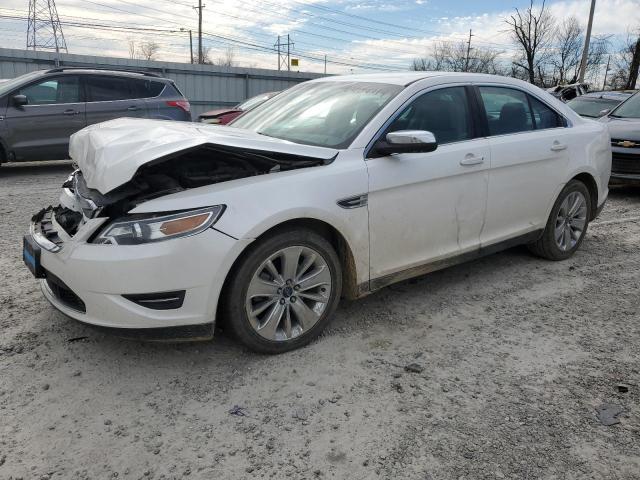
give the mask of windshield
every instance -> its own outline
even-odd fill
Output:
[[[602,116],[602,110],[610,110],[620,104],[621,100],[605,99],[597,98],[579,97],[567,102],[567,105],[580,115],[586,117],[597,118]]]
[[[617,118],[640,118],[640,95],[636,93],[622,104],[609,115]]]
[[[233,122],[232,126],[249,130],[269,136],[303,144],[335,148],[346,148],[369,121],[387,102],[401,91],[403,87],[395,85],[367,82],[312,82],[304,83],[287,90],[260,106],[243,115]]]
[[[269,99],[273,95],[269,93],[267,94],[262,94],[251,98],[239,104],[236,108],[243,111],[248,111],[254,108]]]
[[[41,74],[38,72],[33,72],[8,80],[0,82],[0,97],[10,92],[16,88],[20,87],[24,82],[32,78],[38,77]]]

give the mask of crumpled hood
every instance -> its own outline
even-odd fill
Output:
[[[72,135],[70,139],[69,154],[81,170],[88,187],[105,194],[131,180],[139,168],[143,165],[184,150],[207,144],[264,152],[275,152],[325,160],[329,160],[335,157],[339,151],[334,149],[304,145],[277,139],[246,130],[224,126],[211,126],[207,124],[130,118],[122,118],[89,126]]]

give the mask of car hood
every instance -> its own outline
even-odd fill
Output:
[[[129,118],[122,118],[97,124],[84,128],[71,136],[69,151],[70,157],[76,162],[84,177],[87,187],[105,194],[131,180],[141,166],[153,163],[158,163],[180,152],[206,145],[223,147],[240,152],[247,150],[268,154],[269,152],[292,155],[305,159],[331,160],[337,155],[338,150],[299,144],[262,135],[251,131],[225,126],[211,126],[206,124]]]
[[[612,139],[638,141],[640,141],[640,119],[634,118],[617,118],[608,116],[602,118],[601,121],[607,125]]]
[[[232,113],[241,112],[243,111],[236,108],[226,108],[224,109],[216,109],[208,111],[205,112],[200,114],[199,117],[217,117],[222,115]]]

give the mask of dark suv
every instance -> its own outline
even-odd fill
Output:
[[[161,78],[152,73],[71,68],[57,68],[26,74],[0,84],[0,162],[60,159],[68,158],[68,145],[70,135],[89,125],[120,117],[131,117],[191,121],[189,102],[170,79]]]

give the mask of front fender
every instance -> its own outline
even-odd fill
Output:
[[[225,212],[214,226],[215,229],[237,239],[253,240],[272,228],[289,221],[299,219],[313,219],[327,223],[337,230],[345,239],[354,257],[358,282],[367,282],[369,265],[369,244],[368,211],[366,205],[356,208],[343,208],[338,205],[339,200],[368,193],[368,178],[361,152],[343,152],[335,161],[327,165],[255,176],[215,184],[189,190],[148,201],[135,208],[131,213],[161,212],[197,208],[219,204],[227,205]]]

